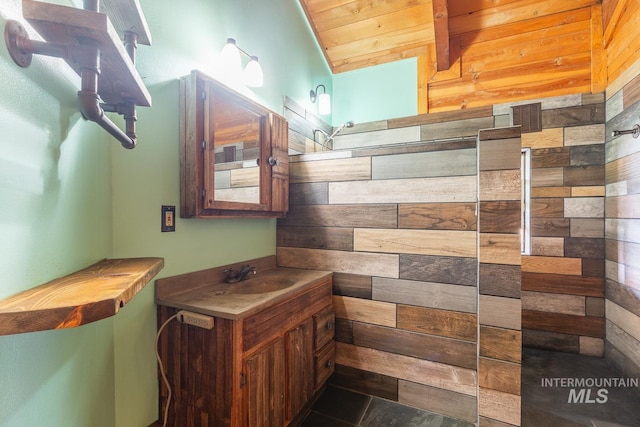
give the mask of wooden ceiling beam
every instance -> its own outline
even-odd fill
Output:
[[[445,71],[449,69],[451,65],[450,56],[450,42],[448,16],[448,7],[447,0],[433,0],[432,4],[433,8],[435,39],[437,66],[436,67],[437,71]]]

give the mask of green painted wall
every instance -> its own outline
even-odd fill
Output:
[[[275,220],[204,220],[178,219],[176,233],[160,233],[160,205],[179,205],[178,112],[178,78],[197,68],[217,76],[216,58],[227,37],[235,37],[240,47],[259,57],[265,72],[265,87],[244,93],[280,113],[284,94],[308,106],[308,91],[319,82],[331,82],[331,76],[307,26],[297,0],[215,2],[207,0],[164,2],[141,0],[153,37],[153,46],[138,48],[138,67],[152,95],[154,106],[138,110],[139,147],[126,151],[95,124],[82,121],[76,107],[77,77],[60,60],[38,56],[27,70],[17,67],[9,57],[3,42],[0,48],[0,205],[0,272],[0,299],[74,271],[107,257],[162,256],[167,264],[158,277],[162,277],[275,253]],[[0,337],[0,426],[14,427],[37,425],[75,427],[146,426],[158,417],[154,343],[156,326],[152,282],[115,317],[74,329]],[[4,0],[0,6],[0,25],[10,18],[21,20],[21,0]],[[78,6],[79,1],[57,0],[59,4]]]
[[[404,60],[334,75],[333,80],[332,113],[333,126],[337,126],[349,120],[361,123],[417,115],[417,58],[412,58]]]

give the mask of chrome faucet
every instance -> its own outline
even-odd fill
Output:
[[[225,273],[224,281],[227,283],[235,283],[243,281],[248,279],[250,274],[257,274],[255,267],[248,265],[242,265],[237,273],[233,268],[223,270],[224,275]]]

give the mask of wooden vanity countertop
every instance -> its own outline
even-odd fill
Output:
[[[217,317],[235,320],[246,317],[309,288],[331,276],[333,272],[325,271],[309,270],[268,266],[268,258],[250,261],[242,264],[261,265],[266,268],[256,267],[257,273],[245,281],[229,284],[221,280],[221,273],[225,268],[234,267],[237,271],[238,265],[221,267],[177,276],[173,278],[161,279],[156,282],[156,304],[162,305]],[[200,278],[196,281],[192,275]],[[267,261],[266,265],[261,261]],[[211,274],[203,274],[207,271]]]

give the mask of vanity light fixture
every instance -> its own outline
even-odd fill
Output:
[[[231,74],[237,76],[241,71],[241,53],[248,57],[249,61],[242,72],[243,82],[250,87],[263,87],[263,71],[257,56],[251,55],[236,45],[236,40],[232,38],[228,38],[226,43],[221,52],[220,59],[223,65],[228,71]]]
[[[318,100],[318,112],[322,115],[326,115],[330,114],[331,110],[330,95],[326,93],[326,88],[323,84],[319,84],[315,89],[310,91],[310,99],[313,104]],[[319,93],[319,88],[323,88],[323,93]]]

